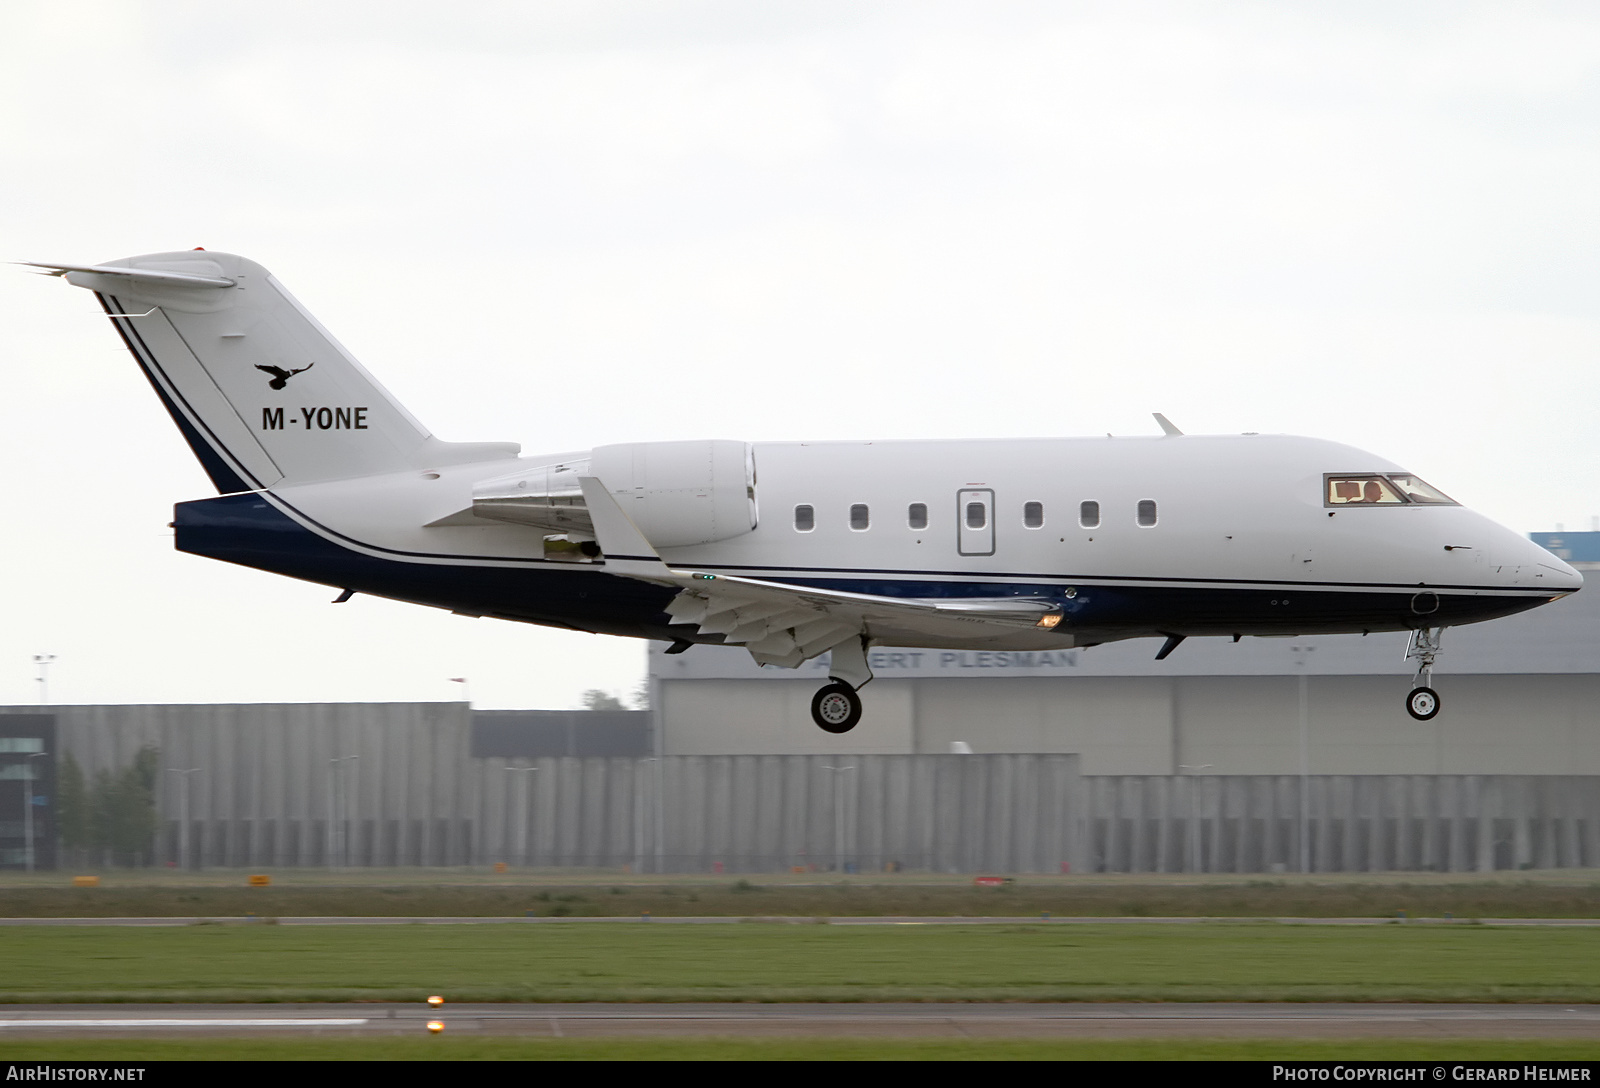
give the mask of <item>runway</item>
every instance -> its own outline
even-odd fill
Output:
[[[425,1035],[429,1020],[443,1021],[446,1034],[564,1037],[633,1036],[923,1037],[932,1038],[1430,1038],[1435,1039],[1600,1038],[1600,1005],[1212,1004],[1084,1004],[1059,1003],[657,1004],[461,1004],[433,1010],[422,1004],[180,1005],[31,1005],[0,1008],[0,1039],[11,1038]]]
[[[939,925],[1180,925],[1266,923],[1309,926],[1444,925],[1471,925],[1588,928],[1600,927],[1600,918],[1471,918],[1320,917],[1088,916],[661,916],[639,915],[609,916],[247,916],[54,917],[28,918],[0,918],[0,926],[54,926],[173,927],[209,924],[320,926],[536,924],[552,925],[637,924],[723,925],[741,923],[854,926]]]

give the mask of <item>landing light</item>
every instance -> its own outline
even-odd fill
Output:
[[[1059,625],[1063,618],[1062,612],[1051,612],[1040,617],[1036,624],[1037,627],[1045,629],[1052,629]]]

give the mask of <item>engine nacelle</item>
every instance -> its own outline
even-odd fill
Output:
[[[631,443],[598,447],[591,451],[591,470],[653,546],[667,548],[725,540],[752,531],[757,524],[756,480],[752,446],[732,440],[696,440],[692,441]]]
[[[578,479],[588,476],[597,477],[653,546],[667,548],[720,541],[752,531],[758,522],[752,446],[739,441],[699,440],[693,441],[620,444],[595,448],[590,454],[480,482],[473,489],[472,517],[523,524],[571,538],[592,541],[593,523]]]

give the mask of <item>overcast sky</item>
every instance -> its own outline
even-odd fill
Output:
[[[1517,529],[1586,528],[1600,511],[1600,260],[1600,7],[1573,3],[1007,3],[651,2],[263,3],[6,0],[0,22],[0,259],[94,261],[199,245],[263,262],[440,438],[520,441],[529,455],[634,439],[952,437],[1154,433],[1157,410],[1189,432],[1284,431],[1341,440],[1399,461],[1454,496]],[[333,610],[328,590],[171,551],[171,505],[212,490],[87,292],[0,268],[0,452],[5,457],[0,703],[34,702],[33,653],[57,653],[50,693],[55,702],[459,699],[461,675],[483,706],[568,707],[590,686],[628,692],[643,674],[644,644],[479,620],[362,597]]]

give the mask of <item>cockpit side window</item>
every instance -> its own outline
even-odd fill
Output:
[[[1416,477],[1408,474],[1380,475],[1331,475],[1325,476],[1325,505],[1332,507],[1355,505],[1363,506],[1420,504],[1455,505],[1454,501]]]
[[[1390,474],[1387,478],[1401,490],[1409,501],[1413,503],[1437,505],[1457,505],[1454,501],[1416,476],[1407,474]]]

